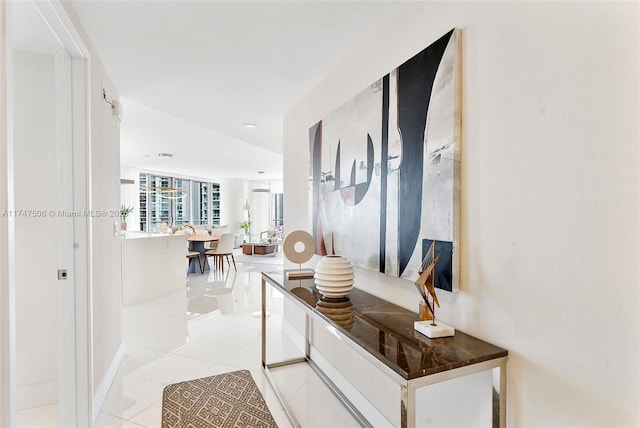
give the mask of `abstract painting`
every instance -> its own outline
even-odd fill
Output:
[[[458,291],[460,171],[460,30],[454,29],[371,85],[345,104],[311,127],[309,131],[311,164],[310,174],[313,235],[316,243],[316,253],[345,255],[355,265],[415,281],[428,248],[434,240],[436,252],[441,255],[436,266],[435,286],[450,291]]]

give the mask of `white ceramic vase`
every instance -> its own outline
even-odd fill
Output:
[[[350,261],[345,256],[327,255],[319,262],[315,269],[314,280],[316,287],[324,297],[337,298],[345,296],[353,287],[353,282],[354,278],[353,267]]]

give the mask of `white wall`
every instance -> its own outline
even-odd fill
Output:
[[[105,378],[110,366],[114,363],[122,338],[121,313],[121,256],[120,237],[114,233],[114,223],[120,223],[119,216],[93,217],[91,222],[92,234],[91,259],[92,267],[93,335],[93,378],[94,394],[105,382],[109,383],[111,379]],[[62,2],[65,9],[90,52],[90,80],[89,85],[91,121],[91,149],[90,153],[91,183],[91,209],[95,210],[120,211],[119,137],[119,124],[112,116],[110,107],[102,100],[102,88],[104,87],[109,98],[118,100],[118,95],[71,6],[68,2]]]
[[[509,349],[508,426],[640,426],[640,367],[639,268],[640,235],[639,82],[639,3],[430,2],[397,4],[397,12],[389,14],[387,23],[365,41],[286,115],[284,123],[284,204],[286,229],[308,229],[308,128],[377,79],[437,39],[452,27],[463,28],[463,107],[461,245],[461,293],[440,293],[441,317],[459,329]],[[390,279],[386,287],[368,290],[417,312],[418,296],[409,282]]]
[[[13,358],[9,356],[10,352],[5,351],[13,348],[13,340],[9,323],[6,318],[0,324],[0,348],[6,350],[0,353],[0,426],[10,426],[14,423],[11,409],[12,383],[9,379],[13,377],[12,369]],[[11,314],[11,297],[9,290],[9,277],[10,256],[8,249],[10,245],[9,241],[10,219],[6,216],[0,216],[0,310],[5,314]],[[9,183],[9,169],[7,148],[8,138],[7,115],[7,98],[3,96],[0,100],[0,181]],[[6,2],[0,2],[0,93],[6,93],[7,89],[7,28],[6,21],[7,13]],[[9,205],[9,197],[8,186],[0,184],[0,210],[4,211]]]
[[[15,216],[16,349],[16,408],[20,409],[54,403],[58,400],[59,302],[59,288],[65,284],[58,283],[55,273],[58,267],[57,246],[58,221],[54,215],[48,216]],[[13,51],[13,101],[15,149],[13,159],[14,165],[15,209],[43,211],[47,213],[58,204],[58,186],[56,178],[58,174],[56,103],[56,74],[55,57],[51,55]],[[43,351],[48,357],[42,358]]]
[[[243,221],[244,217],[244,210],[243,210],[245,194],[244,190],[245,180],[233,179],[216,180],[220,185],[220,225],[228,225],[229,231],[240,234],[243,232],[239,227],[239,223]]]
[[[118,232],[121,219],[118,215],[113,216],[92,218],[92,256],[93,304],[93,344],[94,392],[98,389],[108,370],[122,340],[121,305],[121,247]],[[91,201],[92,209],[118,213],[120,209],[119,136],[119,124],[112,116],[110,106],[104,103],[101,96],[101,89],[103,84],[111,98],[117,99],[118,95],[96,56],[92,57],[91,75],[91,101],[92,121],[91,136],[92,140],[91,157]]]
[[[254,180],[247,182],[246,198],[250,201],[251,207],[251,218],[252,222],[251,229],[252,241],[259,241],[261,232],[267,231],[273,227],[273,218],[272,214],[274,193],[283,193],[283,180]]]

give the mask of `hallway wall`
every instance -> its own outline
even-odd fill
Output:
[[[55,273],[59,266],[57,255],[58,219],[53,216],[17,216],[14,220],[15,245],[16,357],[16,409],[22,409],[58,402],[60,315],[60,289],[64,284],[58,282]],[[58,124],[56,120],[56,68],[54,55],[17,51],[13,51],[13,110],[15,143],[13,157],[15,194],[14,199],[15,206],[24,209],[42,210],[47,212],[58,205],[58,181],[44,178],[58,176]],[[46,257],[34,257],[34,250],[50,255]],[[48,357],[42,358],[43,351]]]
[[[8,249],[10,222],[8,217],[0,216],[0,244],[0,266],[0,311],[9,314],[11,298],[8,287],[10,275],[9,269],[10,263],[10,257]],[[0,426],[8,426],[12,423],[10,398],[11,394],[11,368],[12,362],[7,352],[0,352]],[[10,168],[6,149],[8,141],[7,113],[8,109],[6,97],[0,97],[0,180],[8,182]],[[6,93],[8,80],[7,71],[7,7],[6,2],[0,2],[0,93]],[[6,318],[0,325],[0,348],[8,350],[12,340],[9,323]],[[8,206],[8,186],[0,186],[0,208],[3,212]]]
[[[114,233],[114,224],[120,224],[119,216],[92,217],[92,245],[91,249],[93,294],[93,367],[94,394],[98,391],[103,383],[111,381],[106,377],[122,341],[121,312],[121,250],[119,233]],[[120,211],[120,145],[119,124],[112,115],[110,106],[102,99],[102,87],[106,90],[109,99],[120,99],[117,91],[111,82],[77,17],[68,1],[62,3],[90,52],[91,140],[90,162],[91,170],[91,208],[95,210]]]
[[[459,294],[440,292],[440,317],[459,329],[509,349],[508,426],[525,427],[640,426],[640,287],[640,179],[639,133],[640,101],[639,30],[640,6],[637,2],[398,2],[396,11],[286,115],[284,122],[284,166],[285,220],[288,230],[309,228],[308,189],[309,163],[308,128],[453,27],[463,29],[463,89],[461,279]],[[388,277],[384,286],[376,289],[363,280],[365,290],[417,312],[418,295],[410,282]]]

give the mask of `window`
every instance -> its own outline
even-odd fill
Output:
[[[140,230],[148,232],[158,232],[160,223],[165,222],[172,226],[180,226],[186,223],[197,225],[220,225],[220,185],[216,183],[210,183],[178,178],[141,173],[139,181],[140,185],[139,197],[140,205]],[[170,198],[161,196],[154,189],[176,188],[183,191],[186,196]]]
[[[173,216],[174,218],[173,225],[178,226],[188,223],[196,224],[191,222],[191,208],[189,202],[189,196],[191,193],[191,180],[177,179],[173,179],[173,187],[182,190],[187,195],[184,198],[172,199],[173,207]]]
[[[220,224],[220,184],[211,183],[211,197],[210,202],[211,210],[211,218],[212,224],[216,225]]]
[[[160,197],[156,192],[147,192],[149,205],[147,209],[148,215],[148,223],[151,227],[152,232],[159,230],[159,223],[166,222],[172,225],[172,213],[171,200]],[[171,187],[171,177],[154,176],[150,176],[148,188],[155,188],[155,189]]]
[[[207,224],[209,219],[209,200],[210,202],[209,193],[210,183],[193,181],[192,203],[193,217],[193,225]]]
[[[148,186],[147,181],[147,174],[140,174],[139,181],[140,188],[139,189],[139,202],[140,206],[139,210],[140,218],[140,230],[143,231],[147,230],[147,201],[148,195],[146,191]]]

